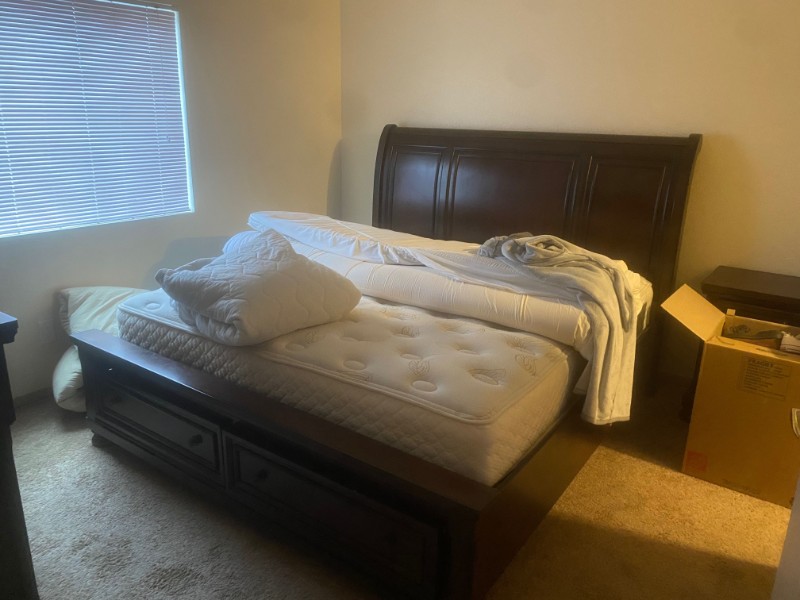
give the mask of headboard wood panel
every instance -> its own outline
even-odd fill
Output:
[[[553,234],[594,251],[625,260],[631,268],[647,277],[654,285],[655,303],[659,303],[672,292],[683,219],[694,160],[700,146],[701,136],[674,137],[599,135],[409,128],[389,124],[383,129],[376,164],[373,212],[373,225],[436,238],[481,242],[493,236],[528,231],[534,234]]]

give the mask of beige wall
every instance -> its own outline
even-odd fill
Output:
[[[800,171],[796,168],[800,130],[800,4],[795,0],[680,0],[671,2],[547,0],[403,0],[342,0],[343,139],[342,144],[342,218],[366,222],[370,219],[373,166],[378,137],[384,124],[585,132],[682,135],[701,132],[705,139],[696,167],[684,233],[677,280],[698,284],[718,263],[800,275]],[[670,347],[674,357],[691,355],[681,334],[674,333]],[[693,361],[678,359],[684,371]]]
[[[20,396],[48,386],[53,365],[68,344],[54,320],[54,293],[62,287],[99,284],[155,287],[152,276],[157,266],[181,264],[189,259],[218,252],[222,238],[246,228],[247,215],[254,210],[270,208],[324,212],[337,206],[339,194],[338,143],[341,135],[340,8],[337,0],[176,0],[172,3],[180,9],[190,143],[196,208],[195,214],[163,219],[35,235],[0,240],[0,310],[14,315],[21,321],[17,341],[6,349],[14,394]],[[48,330],[56,329],[54,340],[48,342]]]

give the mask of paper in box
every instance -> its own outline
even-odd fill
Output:
[[[763,321],[724,314],[691,288],[684,285],[662,304],[663,308],[703,341],[703,352],[683,465],[684,473],[784,506],[791,506],[800,468],[800,356],[779,351],[770,333],[784,331],[797,335],[800,329]],[[727,338],[723,332],[732,329],[755,338],[748,340]]]

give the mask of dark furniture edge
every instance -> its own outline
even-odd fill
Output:
[[[719,266],[707,277],[702,281],[701,289],[705,294],[740,302],[745,301],[764,308],[772,308],[800,313],[800,277],[781,274],[769,273],[756,270],[725,266]]]
[[[16,318],[0,311],[0,344],[8,344],[13,342],[18,331],[18,322]]]
[[[22,600],[35,600],[39,598],[22,503],[13,453],[13,443],[10,428],[16,417],[13,402],[4,346],[13,342],[18,330],[18,321],[10,315],[0,312],[0,567],[3,590],[7,597]]]

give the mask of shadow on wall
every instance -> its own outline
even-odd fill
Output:
[[[165,254],[162,258],[149,268],[141,284],[142,288],[153,289],[158,286],[154,276],[160,268],[175,268],[200,258],[211,258],[221,254],[223,245],[230,238],[223,236],[217,237],[193,238],[185,238],[172,241],[167,247]]]
[[[694,168],[679,257],[679,274],[675,288],[686,282],[699,292],[703,280],[720,264],[748,268],[761,245],[760,233],[763,229],[760,222],[764,219],[756,200],[759,196],[758,181],[752,160],[743,149],[736,137],[704,133],[702,145]],[[660,362],[660,371],[689,379],[693,376],[699,344],[694,336],[662,311],[659,306],[658,310],[664,317],[666,326]],[[708,255],[706,248],[713,249],[714,257]]]
[[[342,176],[341,147],[341,139],[336,145],[333,151],[329,171],[329,175],[327,197],[327,215],[333,218],[340,218],[342,206],[341,188]]]
[[[766,217],[757,200],[762,193],[760,182],[762,176],[757,171],[756,157],[750,157],[737,137],[704,133],[702,147],[698,155],[693,174],[683,234],[683,243],[679,258],[683,275],[690,284],[698,283],[714,269],[720,260],[741,263],[753,260],[763,245],[762,225]],[[713,258],[706,253],[707,247],[715,250]]]
[[[347,137],[342,139],[337,149],[337,154],[340,158],[342,175],[342,182],[340,203],[337,214],[330,213],[335,218],[367,224],[371,224],[375,167],[378,142],[382,126],[363,132],[353,132]]]

